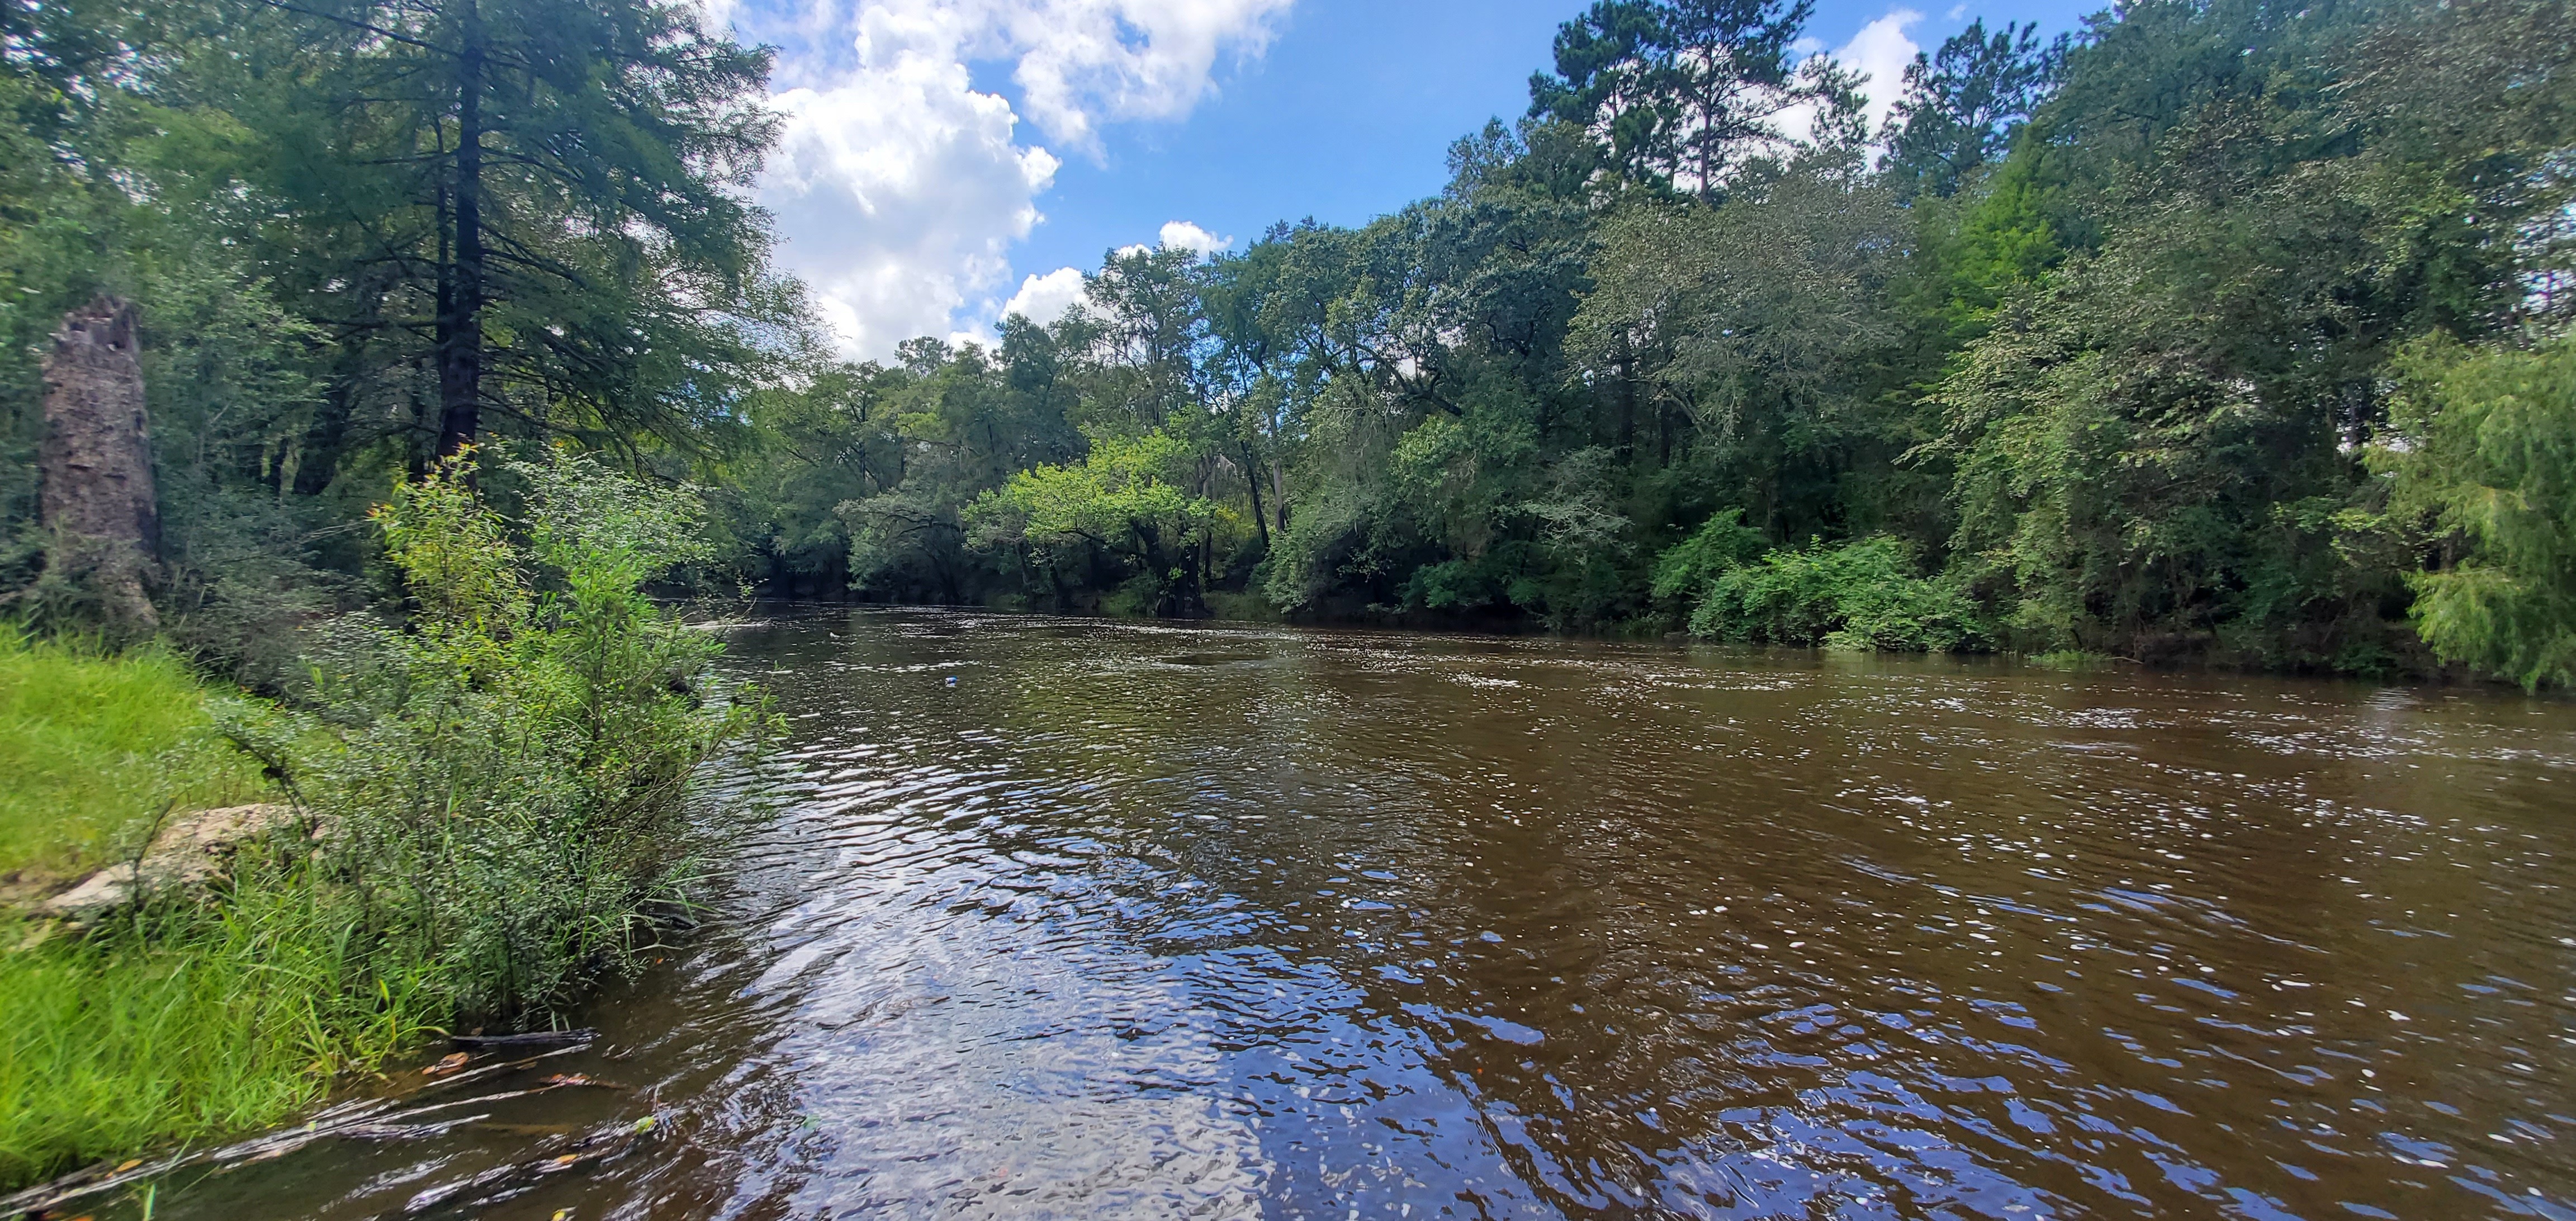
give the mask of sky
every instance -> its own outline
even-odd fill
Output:
[[[912,336],[984,339],[1008,311],[1048,321],[1080,296],[1081,279],[1109,250],[1141,244],[1238,251],[1278,220],[1358,225],[1441,189],[1448,145],[1496,116],[1510,122],[1527,110],[1529,74],[1547,65],[1552,35],[1589,0],[702,0],[742,38],[778,48],[771,100],[784,125],[756,191],[777,222],[779,265],[802,278],[845,356],[880,360]],[[1904,64],[1974,18],[2034,21],[2048,34],[2072,28],[2097,2],[2002,0],[1943,8],[1917,0],[1817,0],[1808,45],[1869,75],[1873,114],[1892,101]]]

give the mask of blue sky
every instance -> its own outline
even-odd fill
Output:
[[[1573,0],[743,0],[721,11],[744,37],[778,45],[777,102],[789,121],[761,194],[779,218],[781,263],[805,276],[849,355],[876,358],[911,334],[979,335],[1014,302],[1036,315],[1062,307],[1107,248],[1160,241],[1241,247],[1277,219],[1357,224],[1439,189],[1448,143],[1494,116],[1517,117],[1558,24],[1582,7]],[[2093,5],[2031,0],[1942,9],[1894,0],[1820,0],[1808,30],[1815,48],[1894,81],[1896,66],[1976,18],[2037,21],[2048,32],[2072,28]]]

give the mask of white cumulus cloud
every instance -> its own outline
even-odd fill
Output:
[[[1008,244],[1027,235],[1039,217],[1033,199],[1050,184],[1059,162],[1045,150],[1013,144],[1014,117],[1004,99],[968,90],[964,66],[910,57],[833,89],[794,89],[774,100],[787,117],[782,141],[772,154],[759,197],[778,219],[780,262],[807,280],[818,310],[850,355],[883,356],[904,338],[947,331],[952,313],[1008,272]]]
[[[1023,90],[1032,118],[1051,136],[1074,148],[1096,151],[1096,122],[1180,118],[1189,113],[1206,93],[1220,55],[1255,56],[1266,48],[1275,21],[1289,10],[1289,0],[985,0],[1019,58],[1013,77]]]
[[[1087,281],[1082,269],[1068,266],[1047,273],[1026,275],[1017,291],[995,313],[995,321],[1016,314],[1043,325],[1057,321],[1074,306],[1087,301]],[[1187,250],[1203,258],[1233,247],[1233,237],[1218,237],[1192,221],[1174,220],[1159,227],[1158,244],[1164,248]],[[1118,254],[1146,253],[1152,248],[1140,243],[1119,248]],[[987,340],[990,336],[981,329],[959,333],[961,339]]]
[[[1036,204],[1062,163],[1048,148],[1020,141],[1020,113],[999,93],[975,89],[968,63],[1008,62],[1033,125],[1067,149],[1096,155],[1102,123],[1183,118],[1206,96],[1220,58],[1258,55],[1293,0],[861,0],[808,0],[791,18],[779,79],[796,85],[772,99],[786,121],[757,194],[777,219],[779,262],[811,285],[815,305],[848,356],[882,357],[911,335],[980,332],[1009,273],[1008,250],[1044,218]],[[1043,309],[1062,295],[1060,272],[1026,281],[1012,302]]]
[[[1203,259],[1231,247],[1234,241],[1232,237],[1218,238],[1193,222],[1182,220],[1168,221],[1159,229],[1156,243],[1140,242],[1118,247],[1114,253],[1123,256],[1147,254],[1158,248],[1169,248],[1189,251]]]
[[[1085,276],[1079,268],[1067,266],[1045,274],[1027,276],[1019,289],[1000,310],[1000,317],[1019,315],[1042,325],[1053,324],[1086,296]]]
[[[1828,54],[1835,63],[1858,74],[1872,138],[1884,140],[1883,123],[1903,89],[1903,71],[1920,49],[1906,34],[1907,28],[1923,20],[1922,14],[1910,8],[1895,8],[1863,26],[1847,43],[1827,53],[1814,39],[1800,39],[1791,49],[1805,55]],[[1780,129],[1795,140],[1811,139],[1818,112],[1814,106],[1802,104],[1781,114]]]
[[[1907,28],[1924,20],[1922,13],[1899,7],[1866,24],[1852,39],[1832,54],[1836,61],[1862,75],[1872,133],[1879,133],[1904,87],[1904,70],[1922,49],[1907,36]]]
[[[1203,258],[1228,249],[1235,243],[1232,237],[1219,238],[1191,221],[1173,220],[1161,226],[1158,236],[1160,247],[1190,250]]]

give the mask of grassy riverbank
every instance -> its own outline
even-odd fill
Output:
[[[268,1122],[311,1100],[332,1062],[311,999],[335,991],[313,975],[319,947],[265,910],[250,920],[189,906],[133,913],[85,938],[58,937],[24,947],[35,928],[24,910],[1,910],[0,963],[0,1189],[87,1161]],[[155,648],[110,655],[74,642],[39,642],[0,627],[0,769],[13,779],[0,793],[0,871],[22,902],[135,850],[163,813],[273,797],[256,763],[218,740],[210,708],[229,694],[204,684],[177,657]],[[282,896],[261,892],[258,901],[273,906]]]
[[[249,887],[227,908],[173,906],[142,913],[81,939],[60,937],[0,955],[0,1005],[11,1017],[0,1029],[0,1189],[13,1189],[87,1163],[230,1134],[283,1120],[315,1099],[335,1071],[371,1064],[398,1044],[400,1006],[376,1014],[349,994],[352,962],[331,935],[343,929],[291,888]],[[26,933],[22,924],[0,930],[15,941]]]
[[[163,808],[196,809],[257,800],[267,790],[256,764],[217,742],[209,732],[208,691],[177,656],[149,648],[112,657],[74,642],[38,642],[0,623],[0,774],[11,778],[0,789],[0,882],[25,873],[64,878],[115,858]]]
[[[687,898],[690,779],[708,756],[758,737],[770,722],[757,702],[713,697],[709,670],[721,646],[642,594],[642,585],[695,554],[695,501],[566,459],[505,468],[524,490],[526,517],[507,524],[452,470],[404,488],[377,515],[389,562],[410,597],[401,628],[372,616],[324,626],[309,652],[311,687],[273,704],[206,687],[163,653],[106,656],[10,638],[5,751],[54,779],[11,798],[8,850],[52,870],[132,852],[159,813],[259,796],[264,769],[307,816],[295,826],[238,845],[227,878],[205,891],[156,894],[79,930],[47,930],[24,903],[0,917],[0,1163],[0,1192],[91,1162],[227,1135],[289,1119],[340,1073],[365,1069],[443,1029],[545,1026],[602,974],[621,970],[658,935],[646,913]]]

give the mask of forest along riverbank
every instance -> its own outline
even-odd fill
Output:
[[[800,612],[737,630],[727,662],[775,690],[790,742],[761,786],[781,813],[740,845],[716,924],[663,966],[581,1015],[603,1041],[437,1095],[452,1123],[387,1139],[331,1141],[165,1191],[157,1216],[722,1216],[1047,1210],[1070,1215],[1802,1215],[1856,1201],[1900,1215],[2568,1216],[2576,1204],[2568,1080],[2576,1080],[2576,825],[2576,707],[2507,694],[1645,645],[841,610]],[[649,1120],[650,1134],[594,1157],[579,1142]],[[607,1085],[516,1094],[567,1073]]]

